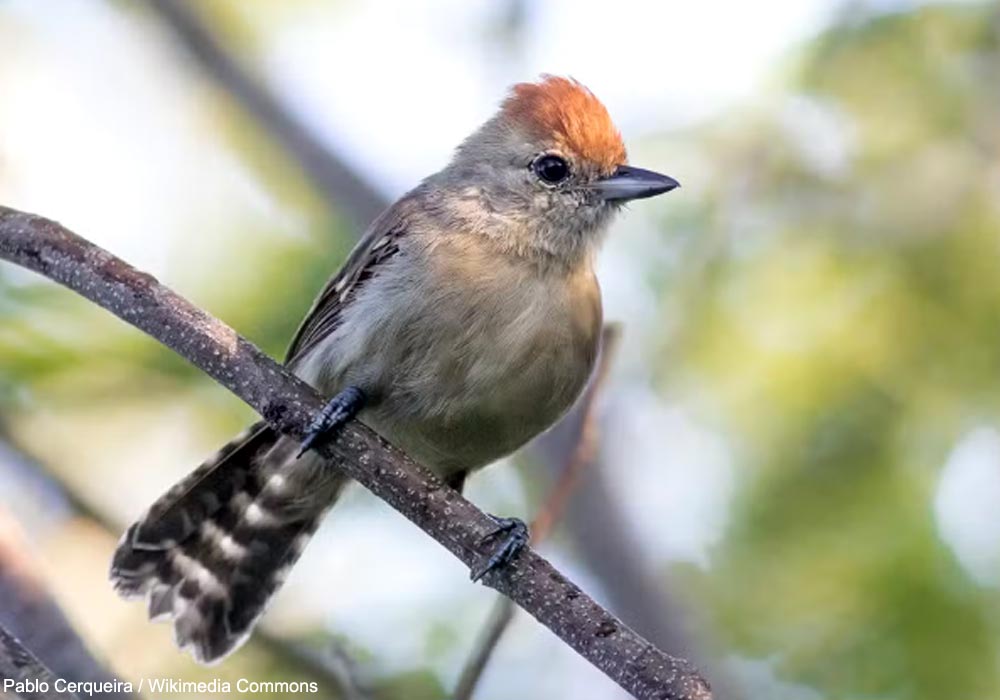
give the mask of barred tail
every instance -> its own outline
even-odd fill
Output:
[[[342,476],[326,480],[317,499],[316,490],[303,492],[301,479],[290,480],[284,467],[291,463],[295,445],[290,439],[280,437],[264,424],[259,422],[225,446],[222,450],[162,496],[148,511],[124,533],[112,560],[111,579],[118,593],[126,597],[146,596],[151,620],[173,620],[175,642],[202,663],[214,663],[241,645],[304,548],[343,482]],[[301,460],[314,477],[318,471],[308,455]]]

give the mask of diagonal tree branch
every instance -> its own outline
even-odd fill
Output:
[[[317,191],[349,216],[361,230],[390,202],[341,158],[279,99],[219,38],[192,4],[183,0],[149,0],[149,5],[193,63],[200,67],[215,84],[254,119],[296,162]],[[653,576],[632,566],[626,568],[631,574],[622,574],[616,564],[602,558],[601,551],[632,552],[635,547],[621,546],[627,535],[621,528],[601,528],[601,541],[579,536],[572,525],[573,535],[590,566],[611,591],[614,605],[627,618],[642,624],[654,640],[669,641],[674,648],[685,649],[690,645],[670,622],[675,616],[661,607],[662,591],[655,587]],[[596,484],[603,479],[601,460],[597,459],[591,471],[596,472],[579,486],[584,502],[600,501],[600,508],[571,507],[570,524],[581,522],[578,512],[621,514],[619,506]],[[565,453],[553,455],[546,436],[537,449],[556,473],[565,461]],[[643,596],[626,594],[629,587],[651,594]],[[562,425],[551,436],[567,432]],[[593,517],[582,518],[593,526]],[[625,579],[639,578],[638,585]],[[563,422],[573,422],[572,415]]]
[[[0,256],[65,285],[167,345],[247,402],[277,430],[300,438],[325,402],[314,390],[224,324],[118,258],[47,219],[0,206]],[[483,582],[514,600],[587,660],[636,697],[664,700],[705,700],[712,697],[708,683],[689,662],[660,651],[606,610],[528,547],[503,570],[488,573]],[[483,540],[496,524],[478,508],[370,430],[355,421],[327,447],[328,454],[348,474],[401,513],[470,567],[480,564],[489,552]]]
[[[76,682],[89,683],[110,689],[100,694],[106,700],[128,700],[134,697],[130,692],[116,688],[116,678],[94,658],[34,571],[35,567],[28,544],[12,520],[4,511],[0,510],[0,598],[5,604],[0,610],[0,630],[14,636],[58,677]],[[0,667],[13,661],[8,657],[0,660]],[[0,652],[0,656],[9,651],[10,647],[4,647]],[[0,681],[6,671],[0,670]],[[0,698],[4,694],[0,684]]]
[[[179,45],[204,72],[286,150],[308,176],[314,188],[360,224],[365,224],[391,203],[367,183],[363,177],[344,162],[237,59],[188,0],[149,0],[151,9],[172,32]],[[612,608],[641,629],[653,642],[680,650],[696,650],[700,645],[679,602],[665,592],[659,580],[637,554],[642,548],[627,526],[627,517],[607,483],[610,477],[601,455],[596,455],[577,487],[566,518],[567,528],[586,565],[600,580],[609,594]],[[535,441],[530,449],[546,466],[552,477],[557,479],[580,434],[579,413],[568,414],[557,427]]]
[[[55,690],[56,676],[33,655],[8,631],[0,625],[0,698],[23,698],[23,700],[77,700],[77,696],[67,692],[59,692]],[[34,689],[17,692],[17,684],[32,684]],[[13,692],[4,691],[5,681],[14,683]]]
[[[117,679],[94,658],[44,585],[24,538],[18,536],[18,524],[0,509],[0,627],[12,634],[52,671],[56,677],[81,682],[112,683]],[[23,447],[14,443],[0,424],[0,468],[11,467],[18,476],[15,482],[18,491],[33,481],[57,507],[43,509],[47,527],[64,527],[69,520],[80,521],[107,533],[109,537],[117,537],[126,526],[96,509],[56,479],[45,464],[25,452]],[[347,700],[366,700],[372,696],[359,680],[355,668],[344,650],[331,643],[325,651],[279,637],[265,628],[259,628],[252,642],[303,671],[316,677],[336,690],[335,697]],[[124,700],[135,697],[126,691],[112,690],[99,695],[104,700]],[[0,664],[11,662],[6,657]]]
[[[596,403],[607,378],[621,331],[619,325],[609,324],[603,328],[599,361],[585,393],[572,412],[581,425],[580,435],[531,525],[531,544],[538,544],[547,538],[561,519],[582,472],[592,464],[599,440],[596,416]],[[452,700],[468,700],[472,697],[486,667],[505,632],[514,618],[515,609],[510,598],[499,596],[479,637],[460,674]]]

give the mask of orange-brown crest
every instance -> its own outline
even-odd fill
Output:
[[[522,83],[515,85],[502,107],[503,114],[535,136],[552,139],[569,154],[590,161],[606,173],[626,162],[626,151],[620,134],[603,104],[585,87],[575,80],[554,76],[543,76],[539,83]]]

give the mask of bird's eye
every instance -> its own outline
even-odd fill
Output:
[[[545,154],[538,157],[533,163],[532,168],[539,179],[548,184],[557,184],[567,178],[570,173],[569,165],[564,159],[558,156],[549,154]]]

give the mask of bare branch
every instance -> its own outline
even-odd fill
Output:
[[[515,606],[509,597],[497,596],[486,622],[480,631],[475,644],[462,669],[451,700],[471,700],[484,671],[515,615]]]
[[[59,225],[44,218],[0,207],[0,256],[69,287],[175,350],[245,401],[279,431],[300,438],[325,402],[314,390],[225,325],[148,276]],[[665,654],[619,621],[530,548],[525,548],[506,568],[486,574],[484,582],[514,600],[581,655],[638,698],[701,700],[712,697],[709,686],[688,661]],[[353,422],[329,445],[326,452],[345,472],[405,516],[471,568],[489,555],[483,539],[495,526],[493,519],[360,423]]]
[[[317,190],[347,214],[362,231],[388,205],[386,198],[340,158],[295,115],[281,101],[263,82],[259,80],[228,51],[205,24],[194,7],[183,0],[149,0],[150,7],[173,33],[179,44],[185,48],[190,56],[218,86],[240,104],[292,157],[314,184]]]
[[[36,573],[37,563],[26,538],[11,516],[0,509],[0,602],[0,629],[5,630],[31,651],[56,677],[75,682],[92,683],[101,687],[116,688],[116,679],[91,653],[84,642],[77,634]],[[100,695],[109,700],[127,700],[134,697],[128,691],[108,690]],[[0,659],[0,667],[12,662],[12,658]],[[0,648],[0,654],[9,651],[9,647]]]
[[[700,635],[697,614],[674,595],[664,574],[653,570],[648,556],[644,555],[644,546],[629,520],[625,504],[615,497],[614,479],[615,465],[608,464],[599,448],[590,464],[582,471],[565,515],[564,527],[583,563],[599,580],[608,600],[608,605],[626,622],[657,646],[668,649],[696,663],[711,679],[716,695],[736,700],[744,695],[721,662],[708,652]],[[580,439],[581,422],[566,419],[535,441],[531,448],[555,479],[559,479],[566,452]]]
[[[624,504],[615,497],[612,469],[598,456],[583,478],[567,513],[566,523],[584,565],[598,577],[607,594],[611,607],[659,644],[699,659],[704,654],[691,611],[676,595],[671,595],[669,584],[663,573],[651,569],[651,562],[644,545],[635,531]],[[602,513],[600,526],[588,520],[588,513]]]
[[[35,684],[38,689],[10,694],[0,690],[0,698],[22,698],[26,700],[77,700],[77,696],[66,692],[58,692],[54,689],[56,677],[9,632],[0,625],[0,688],[4,680],[9,679],[16,684]]]
[[[37,563],[28,551],[22,538],[17,537],[17,523],[6,521],[0,509],[0,624],[16,636],[60,678],[83,681],[104,682],[117,680],[90,653],[85,644],[70,626],[58,604],[46,589],[37,571]],[[62,506],[42,512],[48,526],[64,527],[69,523],[80,523],[107,532],[109,537],[116,537],[126,527],[95,508],[64,484],[37,458],[27,454],[22,446],[12,443],[0,425],[0,468],[5,461],[15,469],[17,488],[24,488],[26,481],[37,482],[48,498]],[[361,678],[361,674],[345,649],[332,640],[325,649],[320,649],[279,636],[263,627],[257,630],[251,642],[317,678],[336,691],[333,696],[345,700],[366,700],[371,697]],[[99,696],[106,699],[135,697],[125,692],[109,691]]]
[[[263,640],[266,645],[272,647],[277,654],[288,658],[298,665],[331,682],[338,691],[337,697],[343,700],[373,700],[375,696],[354,659],[339,641],[328,640],[322,648],[278,637],[259,629],[255,634],[259,637],[263,631]]]
[[[185,0],[150,0],[153,9],[173,32],[179,43],[211,78],[283,146],[308,176],[318,192],[350,213],[358,225],[364,225],[389,204],[359,173],[341,159],[279,100],[245,69]],[[620,506],[605,487],[607,478],[600,455],[595,455],[587,477],[579,486],[580,495],[571,506],[568,518],[571,531],[588,565],[607,587],[615,607],[627,619],[640,623],[653,640],[675,649],[685,649],[696,646],[681,617],[683,610],[655,584],[655,577],[634,554],[640,550],[629,530],[615,525],[625,520]],[[579,435],[581,423],[579,414],[571,413],[553,430],[536,443],[535,450],[550,467],[549,471],[557,478]],[[511,11],[516,14],[520,9],[512,6]]]
[[[598,447],[598,423],[596,419],[596,402],[606,381],[620,334],[619,325],[609,324],[603,328],[599,361],[584,395],[566,420],[579,422],[581,429],[575,446],[567,451],[568,457],[531,526],[531,543],[536,544],[547,538],[561,519],[582,472],[592,463]],[[509,598],[501,596],[497,600],[487,621],[460,675],[452,700],[466,700],[471,699],[484,670],[515,614],[513,604]]]
[[[620,338],[621,330],[617,324],[607,324],[603,330],[599,362],[589,386],[577,409],[580,432],[575,446],[568,453],[568,457],[533,525],[534,544],[544,540],[562,519],[582,475],[593,463],[598,453],[600,426],[597,414],[597,401],[607,380],[614,355]]]

